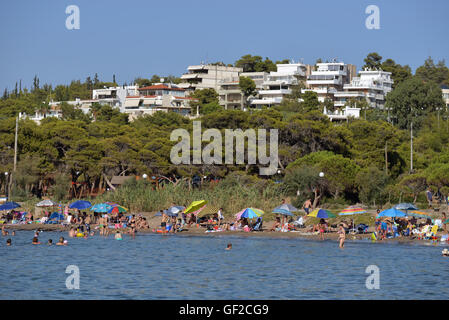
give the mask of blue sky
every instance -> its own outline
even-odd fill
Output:
[[[355,64],[359,70],[367,53],[375,51],[385,58],[392,58],[398,63],[410,65],[414,71],[430,55],[436,60],[444,59],[449,63],[449,0],[344,0],[340,1],[330,0],[276,0],[228,0],[224,1],[208,0],[171,1],[133,0],[122,1],[84,0],[7,0],[0,3],[0,90],[13,88],[16,81],[22,80],[23,86],[30,87],[35,73],[40,77],[40,83],[67,84],[74,79],[84,79],[97,73],[102,81],[111,81],[114,73],[118,83],[131,82],[136,76],[149,77],[154,74],[179,76],[186,71],[187,65],[198,64],[202,61],[232,63],[244,54],[260,55],[275,60],[287,58],[298,60],[303,58],[305,63],[313,64],[317,58],[330,59],[336,57],[345,62]],[[368,30],[365,26],[365,8],[372,3],[380,8],[380,30]],[[80,10],[80,30],[66,30],[65,23],[67,16],[65,10],[68,5],[77,5]]]

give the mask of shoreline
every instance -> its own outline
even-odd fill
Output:
[[[203,229],[190,228],[178,233],[170,233],[166,236],[181,236],[186,237],[190,236],[213,237],[225,236],[245,238],[249,238],[284,239],[302,239],[320,241],[320,234],[297,232],[293,231],[287,232],[258,231],[254,232],[231,231],[213,232],[207,232]],[[69,232],[70,226],[50,225],[26,224],[28,225],[5,225],[5,230],[24,231],[34,231],[38,229],[43,231],[58,232]],[[373,243],[393,243],[410,244],[414,243],[419,244],[428,244],[433,242],[429,240],[424,240],[412,239],[403,237],[394,238],[374,241]],[[363,240],[371,241],[371,233],[366,234],[346,235],[346,241]],[[324,240],[339,241],[339,237],[337,233],[324,233]],[[157,234],[163,236],[162,234],[152,231],[152,229],[147,229],[143,230],[138,230],[136,234]],[[442,243],[440,240],[436,243]],[[128,235],[127,233],[123,233],[124,235]]]

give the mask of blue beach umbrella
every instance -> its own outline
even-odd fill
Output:
[[[394,208],[390,208],[381,212],[377,215],[377,218],[384,217],[390,217],[395,218],[400,217],[404,217],[408,216],[404,212]]]
[[[104,203],[100,203],[93,206],[90,210],[94,212],[102,213],[106,213],[110,211],[113,207],[113,206]]]
[[[86,209],[91,207],[92,205],[89,201],[77,200],[69,205],[69,208],[72,209],[76,209],[81,210]]]
[[[294,214],[288,210],[284,209],[276,208],[272,211],[274,213],[283,215],[288,216],[294,216]]]
[[[292,205],[290,204],[283,204],[279,206],[274,209],[273,211],[274,213],[274,210],[280,210],[278,209],[285,210],[291,212],[297,212],[300,210],[298,209]]]
[[[18,203],[14,202],[7,202],[1,205],[0,206],[0,210],[6,210],[4,211],[8,210],[11,210],[16,208],[21,207]]]

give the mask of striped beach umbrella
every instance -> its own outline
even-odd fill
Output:
[[[366,209],[365,211],[363,208],[352,206],[351,206],[342,210],[338,215],[342,216],[349,215],[361,214],[366,213]]]
[[[336,215],[335,215],[329,211],[321,208],[318,208],[314,210],[309,214],[307,216],[319,218],[323,219],[336,218]]]
[[[251,219],[259,217],[264,214],[264,211],[261,210],[256,208],[246,208],[235,215],[237,219],[246,218]]]
[[[365,212],[367,211],[362,208],[355,206],[351,206],[342,210],[338,215],[341,216],[353,215],[367,213]],[[352,223],[353,229],[352,227],[351,231],[356,231],[354,224],[354,219],[352,219]]]
[[[431,219],[431,218],[430,214],[429,214],[425,212],[415,210],[408,213],[407,214],[407,215],[412,216],[418,218],[420,218]]]

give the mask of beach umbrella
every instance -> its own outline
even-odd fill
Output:
[[[390,208],[381,212],[377,215],[377,218],[384,217],[389,217],[393,218],[400,217],[404,217],[408,216],[404,212],[394,208]]]
[[[217,213],[219,211],[220,207],[215,205],[206,205],[197,215],[197,217],[204,217],[204,216]]]
[[[366,212],[367,211],[362,208],[354,206],[350,206],[342,210],[338,215],[342,216],[347,215],[361,214],[366,213]]]
[[[342,210],[338,215],[341,216],[351,215],[360,214],[367,213],[365,212],[367,211],[362,208],[355,206],[351,206]],[[352,219],[353,231],[355,231],[354,220],[355,219]]]
[[[69,208],[72,209],[76,209],[81,210],[86,209],[91,207],[92,205],[89,201],[77,200],[69,205]]]
[[[264,211],[261,210],[256,208],[246,208],[235,215],[237,219],[246,218],[251,219],[259,217],[264,214]]]
[[[7,210],[11,210],[16,208],[21,207],[18,203],[14,202],[5,202],[4,204],[0,205],[0,210],[5,210],[5,211]]]
[[[314,210],[309,214],[307,216],[319,218],[324,219],[333,218],[337,217],[334,214],[327,210],[319,208],[318,208]]]
[[[52,201],[53,200],[48,200],[44,200],[36,204],[37,207],[50,207],[57,206],[58,204]]]
[[[407,214],[407,215],[412,216],[418,218],[420,218],[431,219],[431,218],[430,214],[429,214],[425,212],[415,210],[408,213]]]
[[[90,208],[91,211],[96,212],[103,213],[107,213],[113,208],[112,206],[105,203],[100,203],[95,205]]]
[[[294,214],[288,210],[284,209],[281,209],[279,207],[275,208],[272,212],[278,214],[280,214],[286,216],[294,216]]]
[[[297,212],[300,210],[298,209],[292,205],[290,204],[283,204],[279,206],[274,209],[273,211],[274,213],[274,210],[285,210],[291,212]]]
[[[408,210],[418,210],[418,208],[414,205],[410,203],[401,203],[396,205],[392,208],[394,208],[398,210],[405,210],[406,214]]]
[[[205,200],[200,200],[198,201],[194,201],[185,209],[184,213],[186,214],[190,213],[194,213],[194,212],[199,210],[200,209],[204,208],[204,207],[207,203],[207,201]]]
[[[176,215],[186,209],[184,206],[173,206],[168,209],[167,208],[167,212],[172,214],[176,214]]]
[[[110,210],[109,209],[108,213],[123,213],[128,211],[128,209],[122,206],[118,205],[113,205],[106,203],[104,204],[111,206],[112,206]]]

